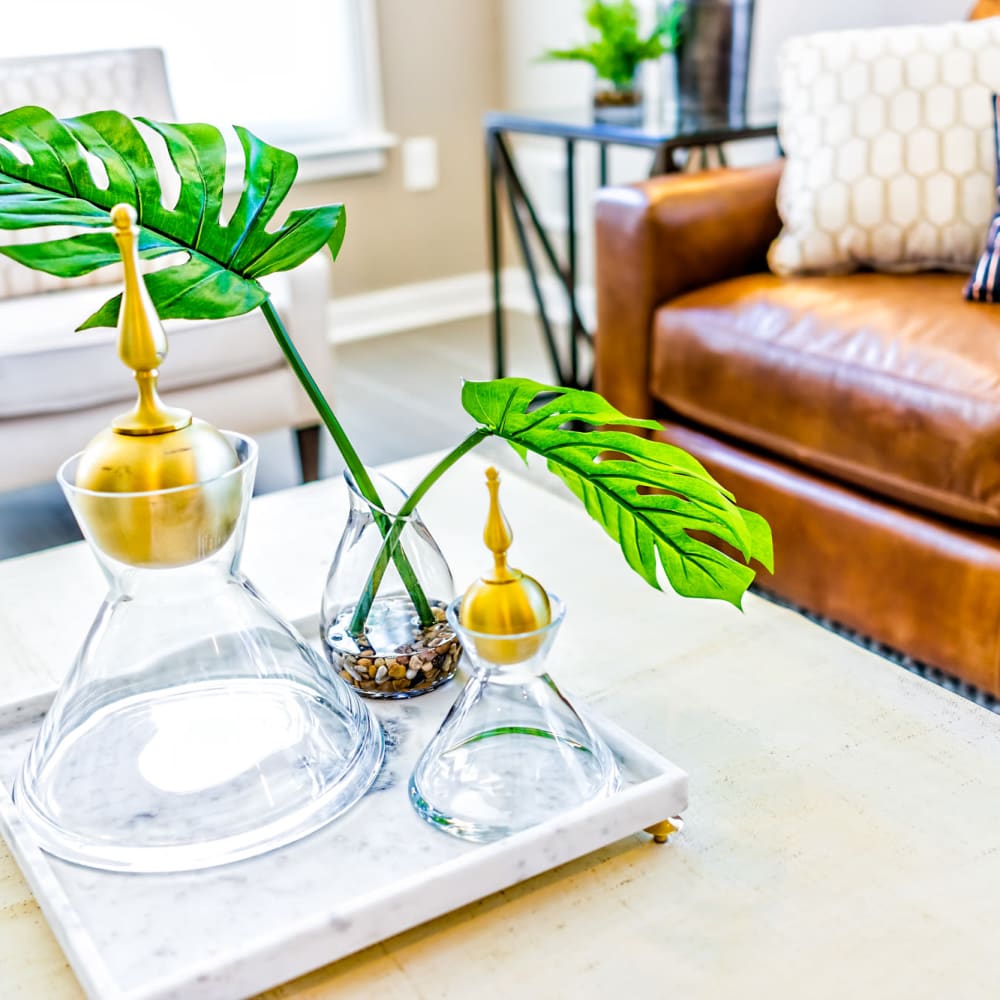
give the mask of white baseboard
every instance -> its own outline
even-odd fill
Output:
[[[330,343],[338,344],[428,327],[463,319],[489,315],[492,309],[492,280],[489,271],[480,271],[449,278],[393,287],[374,292],[332,299],[327,316]],[[536,312],[535,300],[524,268],[506,268],[502,273],[502,301],[505,309],[530,315]],[[557,279],[549,274],[539,282],[547,313],[554,323],[566,323],[568,316],[568,306],[565,295]],[[578,303],[585,323],[590,324],[593,318],[593,288],[585,287],[578,290]]]
[[[373,292],[332,299],[330,306],[328,327],[331,341],[338,344],[444,323],[486,313],[490,300],[488,272],[477,272],[450,278],[393,287]]]

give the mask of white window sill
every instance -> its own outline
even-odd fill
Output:
[[[269,143],[296,155],[298,162],[296,183],[323,180],[341,177],[368,175],[380,172],[385,167],[387,150],[398,144],[398,138],[389,132],[359,133],[348,138],[296,142],[292,139]],[[242,149],[230,148],[227,158],[227,166],[224,190],[228,194],[241,191],[243,186],[244,162]],[[164,182],[165,194],[168,185]]]
[[[398,143],[397,137],[387,132],[360,133],[350,138],[302,143],[290,143],[287,148],[299,158],[297,181],[311,181],[376,173],[384,169],[386,162],[386,151]]]

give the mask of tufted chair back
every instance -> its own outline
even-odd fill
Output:
[[[0,60],[0,112],[31,104],[42,106],[62,119],[98,110],[114,109],[133,116],[142,115],[158,120],[173,120],[174,116],[162,50],[148,48],[69,54]],[[105,284],[121,280],[117,268],[104,268],[90,275],[69,280],[56,278],[28,268],[0,255],[0,299],[71,287]],[[2,243],[29,243],[39,241],[39,230],[0,232]]]

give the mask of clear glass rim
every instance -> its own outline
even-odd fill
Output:
[[[92,490],[78,486],[67,477],[67,470],[85,454],[83,450],[72,455],[59,466],[56,477],[59,484],[65,491],[73,495],[110,499],[126,499],[142,497],[165,496],[200,488],[226,480],[231,477],[241,475],[256,461],[258,453],[258,443],[252,438],[233,431],[222,430],[220,431],[232,444],[243,443],[247,449],[246,457],[234,468],[214,477],[189,484],[155,490],[119,492]]]
[[[549,600],[552,617],[548,624],[537,629],[525,632],[500,635],[472,630],[462,625],[458,613],[465,595],[460,595],[450,602],[446,610],[446,616],[449,623],[458,634],[464,634],[475,640],[509,640],[513,641],[540,637],[557,629],[561,624],[565,616],[566,608],[564,603],[554,592],[546,591]]]
[[[360,503],[373,512],[394,520],[406,522],[419,520],[416,508],[405,516],[387,509],[383,506],[369,502],[362,493],[350,469],[345,469],[342,474],[345,483],[349,491]],[[369,476],[380,479],[397,490],[405,502],[409,497],[409,493],[389,476],[378,470],[366,467]]]

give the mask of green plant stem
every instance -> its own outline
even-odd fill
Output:
[[[375,522],[384,538],[390,533],[390,522],[383,512],[384,507],[368,472],[343,428],[294,345],[269,297],[259,306],[286,359],[332,437],[360,492],[369,505]],[[428,601],[404,552],[393,547],[391,554],[423,626],[431,625],[435,620]],[[351,626],[352,634],[362,635],[371,603],[370,599],[362,617],[356,611]],[[379,557],[386,549],[384,544]],[[359,622],[355,632],[355,621]]]
[[[349,629],[352,634],[359,634],[354,629],[362,628],[383,578],[390,556],[396,558],[396,551],[402,551],[398,546],[398,541],[408,518],[414,511],[417,505],[437,480],[462,457],[492,433],[487,428],[479,427],[450,452],[422,479],[399,509],[389,533],[384,536],[384,541],[372,569],[352,618]]]

